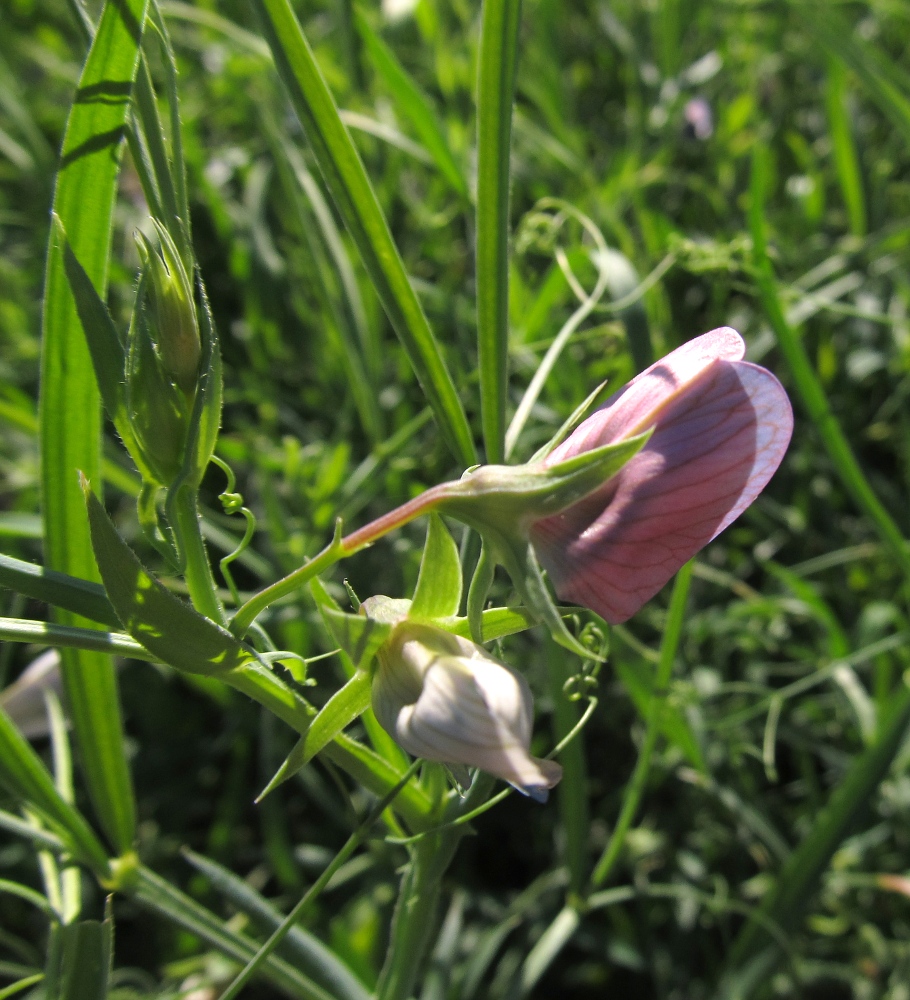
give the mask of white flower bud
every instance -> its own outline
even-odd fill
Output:
[[[378,665],[372,688],[372,706],[381,725],[404,749],[416,756],[450,764],[477,767],[507,781],[537,801],[545,802],[549,791],[561,778],[562,768],[554,762],[532,757],[529,753],[533,715],[533,697],[525,679],[489,655],[482,647],[435,627],[406,621],[398,625],[378,654]]]

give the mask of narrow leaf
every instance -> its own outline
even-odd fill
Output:
[[[105,850],[82,816],[60,796],[52,778],[35,752],[11,721],[4,711],[0,708],[0,781],[19,802],[37,811],[59,836],[74,855],[103,876],[108,873],[108,859]]]
[[[328,990],[339,1000],[369,1000],[369,992],[341,960],[316,937],[301,926],[295,925],[289,929],[281,947],[284,954]],[[216,891],[222,894],[232,905],[270,933],[282,925],[283,915],[247,882],[216,862],[187,849],[183,854],[191,865],[206,876]]]
[[[62,980],[59,1000],[103,1000],[107,997],[112,945],[112,926],[110,921],[83,920],[62,928],[63,953],[62,958]]]
[[[120,629],[121,624],[101,584],[84,580],[6,555],[0,554],[0,585],[31,598],[68,610],[96,622]]]
[[[359,670],[343,687],[336,691],[314,719],[307,733],[303,735],[266,787],[257,798],[257,802],[295,774],[370,706],[371,682],[370,673]]]
[[[323,757],[341,767],[366,789],[377,796],[385,796],[403,779],[406,769],[399,769],[361,743],[341,734],[323,749]],[[407,784],[397,796],[393,807],[410,825],[418,827],[426,823],[433,810],[431,799],[413,780]]]
[[[288,0],[255,0],[276,65],[307,135],[324,180],[355,243],[386,312],[407,353],[442,432],[454,455],[468,466],[476,462],[475,449],[465,413],[422,308],[413,289],[357,150],[338,114],[337,107]]]
[[[347,677],[352,678],[359,669],[366,669],[371,659],[389,633],[392,626],[360,615],[346,615],[316,578],[310,582],[310,588],[328,632],[341,647],[339,659]],[[408,758],[378,722],[370,707],[362,715],[363,725],[376,752],[389,763],[403,771],[408,765]],[[349,646],[358,658],[356,662],[347,650]],[[402,601],[404,615],[410,603]],[[371,623],[364,629],[363,623]]]
[[[458,549],[451,535],[439,515],[431,513],[428,520],[427,537],[420,568],[417,585],[408,617],[416,620],[427,619],[449,618],[457,615],[461,600],[462,586],[462,572]]]
[[[147,868],[140,866],[136,883],[125,889],[138,904],[197,936],[229,959],[244,964],[250,960],[257,951],[257,943],[231,929],[230,925]],[[286,996],[300,1000],[333,1000],[332,995],[281,959],[270,956],[259,968],[258,973]]]
[[[77,476],[78,469],[100,482],[101,432],[99,396],[92,370],[91,359],[65,273],[63,252],[53,230],[48,255],[44,301],[40,406],[42,495],[48,567],[87,579],[97,579]],[[52,209],[67,232],[75,254],[102,298],[106,286],[112,215],[122,144],[136,71],[148,0],[119,0],[105,5],[79,84],[66,128]],[[63,675],[80,757],[91,798],[105,831],[122,852],[131,846],[135,832],[135,806],[125,754],[113,662],[102,654],[64,650]],[[78,624],[71,615],[61,614],[63,624]]]
[[[95,629],[61,625],[25,619],[0,618],[0,639],[10,641],[67,648],[82,649],[147,660],[156,659],[146,649],[127,635],[102,631]],[[11,687],[5,688],[0,698],[1,703]]]
[[[86,487],[86,502],[96,558],[111,602],[129,634],[162,661],[187,672],[205,674],[224,674],[250,658],[241,643],[227,631],[172,594],[148,573],[120,536],[97,497]]]
[[[503,463],[505,456],[505,420],[508,336],[508,278],[510,146],[521,6],[520,0],[484,0],[482,14],[478,103],[477,241],[476,264],[478,339],[482,418],[486,458],[489,463]]]

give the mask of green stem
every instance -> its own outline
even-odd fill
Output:
[[[30,643],[49,646],[62,646],[96,651],[143,660],[156,660],[147,650],[128,635],[86,628],[57,625],[35,620],[0,618],[0,640]]]
[[[331,543],[316,556],[295,571],[256,594],[237,610],[230,623],[230,630],[237,637],[242,639],[258,615],[274,602],[294,592],[339,561],[367,547],[389,532],[429,512],[442,495],[441,491],[446,484],[441,487],[435,487],[349,535],[342,539],[340,518],[336,523],[335,535]]]
[[[177,491],[169,510],[173,517],[181,554],[185,563],[184,573],[191,600],[195,608],[202,614],[219,624],[226,624],[224,612],[218,597],[215,583],[202,535],[197,504],[197,492],[186,486],[180,486]]]
[[[450,800],[442,818],[444,822],[437,832],[428,832],[411,845],[411,861],[402,883],[395,912],[388,955],[375,992],[376,1000],[409,1000],[426,954],[436,928],[435,916],[443,877],[468,827],[457,824],[458,818],[475,811],[479,803],[487,799],[494,781],[491,775],[478,773],[465,799]]]
[[[478,87],[476,273],[478,342],[482,425],[487,462],[501,464],[505,458],[504,438],[508,372],[509,206],[511,129],[519,45],[521,0],[483,0]]]
[[[322,891],[334,875],[364,840],[382,813],[404,787],[421,765],[421,761],[415,761],[395,787],[386,794],[349,838],[320,876],[228,987],[221,996],[221,1000],[233,1000],[297,922]]]
[[[439,898],[441,877],[455,849],[444,858],[440,849],[443,835],[431,835],[420,839],[412,850],[412,859],[402,884],[396,909],[387,963],[377,987],[377,1000],[406,1000],[410,997],[435,926],[435,915]]]
[[[690,560],[677,574],[671,598],[667,624],[662,641],[655,688],[649,705],[646,735],[635,769],[625,792],[622,809],[612,836],[594,870],[591,880],[592,888],[598,888],[607,880],[620,854],[627,834],[636,815],[648,778],[651,761],[661,727],[665,701],[683,625],[685,606],[691,581],[693,564]]]

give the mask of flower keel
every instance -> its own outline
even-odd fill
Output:
[[[429,625],[406,622],[399,625],[379,653],[379,663],[373,685],[373,709],[380,723],[406,751],[425,759],[480,768],[513,784],[519,790],[540,802],[546,801],[549,790],[561,779],[562,769],[558,764],[529,755],[533,715],[533,698],[525,679],[489,655],[482,647]]]

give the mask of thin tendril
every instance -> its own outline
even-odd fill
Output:
[[[235,491],[236,479],[232,469],[222,460],[213,454],[210,460],[223,471],[227,479],[225,490],[219,496],[225,514],[229,515],[239,512],[243,514],[246,520],[246,530],[239,544],[233,551],[222,558],[219,563],[220,570],[237,607],[241,604],[238,589],[228,566],[244,552],[251,542],[257,526],[256,518],[250,509],[243,505],[243,495]]]

